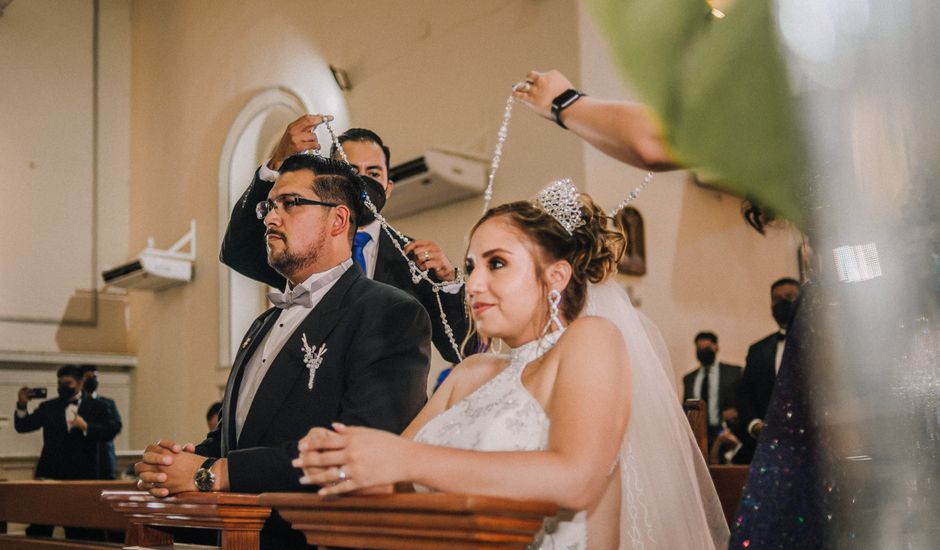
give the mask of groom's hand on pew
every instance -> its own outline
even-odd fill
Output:
[[[148,445],[140,462],[135,465],[135,471],[140,479],[137,486],[142,490],[147,490],[152,496],[165,497],[177,493],[196,490],[194,482],[195,472],[207,458],[193,453],[195,447],[190,443],[181,446],[170,440],[162,440],[155,444]],[[211,469],[216,475],[214,490],[226,490],[228,485],[226,460],[217,460]]]

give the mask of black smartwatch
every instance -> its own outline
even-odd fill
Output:
[[[575,89],[571,88],[566,90],[553,99],[551,105],[551,112],[553,120],[562,128],[567,129],[560,117],[561,112],[570,106],[579,99],[586,95]]]
[[[208,492],[212,490],[216,480],[215,474],[211,472],[210,468],[219,458],[211,457],[206,459],[194,475],[194,484],[197,490],[203,492]]]

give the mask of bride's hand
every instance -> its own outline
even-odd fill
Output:
[[[376,486],[392,484],[399,481],[407,481],[407,452],[410,441],[390,433],[367,428],[351,427],[336,423],[333,432],[322,428],[314,428],[299,442],[300,456],[291,463],[305,472],[300,482],[306,485],[323,485],[318,494],[325,495],[346,493]]]

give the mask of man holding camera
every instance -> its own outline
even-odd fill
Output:
[[[43,446],[35,471],[35,478],[66,480],[97,479],[101,460],[100,442],[113,435],[110,411],[101,401],[83,395],[83,376],[80,366],[66,365],[57,370],[58,384],[58,396],[42,402],[32,413],[28,412],[28,401],[32,398],[44,397],[44,388],[39,389],[21,388],[18,394],[14,423],[17,433],[27,433],[43,428]],[[51,535],[52,526],[32,526],[27,532],[31,535]]]

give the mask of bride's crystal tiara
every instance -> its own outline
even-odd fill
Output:
[[[574,230],[586,223],[582,215],[580,193],[569,178],[565,178],[555,181],[539,192],[533,202],[538,207],[546,212],[559,222],[569,235],[573,235]]]

